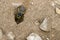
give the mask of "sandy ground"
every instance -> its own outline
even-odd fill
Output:
[[[43,40],[47,40],[46,38],[49,38],[50,40],[60,40],[59,36],[60,37],[60,17],[59,17],[60,15],[59,15],[55,13],[54,8],[51,5],[50,3],[51,3],[51,0],[29,0],[29,1],[28,0],[0,0],[0,28],[2,28],[4,33],[6,35],[7,33],[12,31],[16,36],[15,40],[26,40],[26,38],[31,33],[33,32],[39,34],[43,38]],[[15,10],[15,6],[14,5],[12,5],[12,3],[23,3],[24,5],[29,8],[27,9],[26,14],[24,15],[24,21],[17,25],[14,18],[14,13],[16,12],[14,11]],[[44,32],[39,29],[39,26],[35,25],[34,23],[36,19],[39,19],[42,20],[43,18],[48,17],[51,19],[49,20],[49,26],[53,27],[53,29],[52,28],[50,32]],[[1,40],[7,40],[7,37],[5,36]],[[54,36],[52,37],[52,34],[54,34]],[[30,3],[33,2],[33,5]],[[23,3],[23,2],[25,2]],[[27,2],[26,1],[27,1]],[[25,4],[24,4],[25,3]],[[43,37],[44,36],[44,37]]]

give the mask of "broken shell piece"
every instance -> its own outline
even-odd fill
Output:
[[[56,13],[59,14],[60,14],[60,0],[54,0],[54,2],[52,2],[52,6],[55,6]]]
[[[13,33],[14,32],[9,32],[7,35],[9,40],[14,40],[15,36]]]
[[[56,7],[56,13],[59,14],[60,14],[60,9]]]
[[[12,3],[12,6],[16,7],[16,8],[20,6],[21,5],[23,4],[21,3]]]
[[[27,37],[27,40],[42,40],[42,39],[38,34],[32,33]]]
[[[46,31],[50,31],[51,27],[50,29],[50,26],[48,26],[48,18],[45,18],[41,24],[40,27],[41,30]]]
[[[2,39],[3,35],[2,29],[0,29],[0,39]]]

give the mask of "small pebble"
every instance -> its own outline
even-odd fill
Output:
[[[48,40],[49,40],[49,38],[45,38]]]
[[[33,5],[33,2],[30,3]]]
[[[52,1],[51,4],[54,8],[55,4],[54,1],[53,3]]]
[[[35,25],[39,25],[40,24],[38,20],[36,20],[35,23]]]
[[[56,7],[56,13],[59,14],[60,14],[60,9]]]
[[[30,3],[32,6],[34,4],[32,0]]]
[[[38,34],[32,33],[27,37],[27,40],[42,40],[42,39]]]
[[[10,40],[14,40],[15,36],[13,33],[14,32],[9,32],[7,35],[8,39]]]

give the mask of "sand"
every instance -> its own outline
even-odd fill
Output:
[[[26,40],[26,38],[29,34],[33,32],[39,34],[43,39],[44,40],[48,40],[45,38],[49,38],[51,40],[60,40],[59,36],[60,38],[59,34],[60,36],[60,16],[59,18],[60,15],[56,14],[54,9],[51,5],[51,1],[53,0],[28,0],[30,1],[26,0],[27,1],[23,0],[0,0],[0,27],[3,31],[3,32],[5,36],[0,40],[7,40],[6,33],[7,35],[7,33],[12,31],[15,35],[15,37],[16,35],[15,40]],[[23,3],[23,5],[27,7],[27,10],[24,16],[24,21],[18,24],[17,25],[14,18],[14,14],[16,9],[15,10],[16,6],[12,5],[12,3]],[[38,26],[34,24],[36,19],[39,19],[41,20],[46,17],[49,17],[50,18],[49,23],[49,27],[50,25],[52,29],[51,30],[50,32],[45,32],[41,30],[40,30],[39,26]],[[52,35],[53,34],[56,36],[52,37]],[[33,4],[30,3],[33,2]],[[52,28],[52,27],[53,27],[54,28]],[[57,33],[58,33],[58,34],[57,35]]]

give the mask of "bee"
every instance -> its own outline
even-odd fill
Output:
[[[26,8],[22,5],[17,8],[17,13],[15,15],[15,20],[17,24],[18,24],[23,21],[25,12],[26,12]]]

